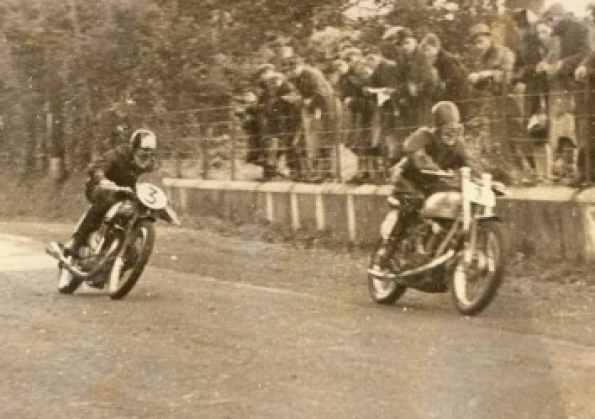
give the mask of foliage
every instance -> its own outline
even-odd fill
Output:
[[[393,7],[389,15],[358,21],[348,21],[343,13],[355,0],[173,0],[103,0],[99,2],[76,0],[4,0],[0,6],[0,32],[4,42],[0,44],[0,62],[4,76],[1,85],[3,136],[17,139],[0,143],[0,153],[19,148],[17,155],[26,172],[34,163],[32,156],[41,151],[64,159],[73,167],[83,164],[106,144],[106,140],[115,136],[114,127],[120,124],[136,125],[142,123],[155,127],[172,111],[226,106],[231,95],[250,83],[255,66],[274,59],[280,47],[289,46],[315,60],[329,59],[337,52],[338,42],[357,33],[361,42],[378,46],[384,27],[395,24],[410,26],[420,34],[432,30],[443,38],[447,47],[460,52],[464,33],[471,23],[493,13],[489,8],[469,7],[469,1],[440,2],[432,8],[423,0],[377,0]],[[43,115],[49,110],[54,118],[51,138],[44,138],[47,123]],[[337,39],[323,34],[338,33]]]

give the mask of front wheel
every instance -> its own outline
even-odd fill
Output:
[[[137,282],[141,275],[152,253],[155,237],[155,231],[153,222],[149,221],[141,221],[132,232],[133,236],[127,248],[122,256],[117,257],[113,264],[109,281],[109,294],[111,299],[117,300],[123,298],[130,292]]]
[[[403,295],[407,288],[393,280],[379,280],[369,273],[368,274],[368,290],[373,301],[379,304],[384,304],[389,305],[394,303]],[[382,244],[382,239],[376,246],[370,260],[369,267],[371,268],[374,262],[375,256]]]
[[[507,256],[506,239],[501,223],[497,221],[483,221],[478,224],[476,248],[469,265],[464,262],[462,252],[459,256],[453,272],[453,280],[451,291],[455,304],[459,312],[465,315],[476,315],[483,311],[491,302],[495,296],[501,284],[503,278]]]

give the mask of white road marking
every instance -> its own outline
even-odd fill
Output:
[[[57,267],[57,262],[45,253],[42,243],[31,239],[18,236],[4,234],[0,234],[0,272],[15,271],[22,271],[43,270]]]

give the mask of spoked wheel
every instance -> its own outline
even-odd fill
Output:
[[[381,280],[368,273],[368,290],[373,301],[379,304],[393,304],[403,295],[407,288],[393,280]],[[372,267],[376,253],[381,245],[379,241],[370,259],[369,267]]]
[[[461,254],[454,269],[453,278],[453,284],[451,290],[457,309],[464,315],[477,315],[488,306],[495,296],[503,278],[506,260],[506,245],[504,233],[501,224],[496,221],[487,221],[478,224],[476,251],[470,263],[467,267]]]
[[[125,297],[133,288],[143,272],[144,268],[150,257],[154,246],[155,232],[152,221],[141,221],[133,232],[134,236],[128,248],[124,253],[124,257],[119,257],[115,260],[110,274],[109,285],[109,292],[110,298],[116,300]]]

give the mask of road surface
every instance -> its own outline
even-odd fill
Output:
[[[163,243],[185,242],[176,254],[158,245],[153,263],[129,297],[114,303],[101,291],[84,289],[70,297],[57,294],[54,263],[43,251],[43,242],[20,235],[0,234],[0,321],[3,329],[0,350],[0,417],[7,418],[436,418],[565,418],[586,419],[595,417],[595,293],[592,286],[540,283],[538,278],[508,278],[496,302],[481,316],[472,319],[458,315],[447,295],[427,295],[409,291],[395,306],[381,307],[370,302],[361,272],[355,270],[363,261],[350,254],[289,248],[179,230],[160,235]]]

